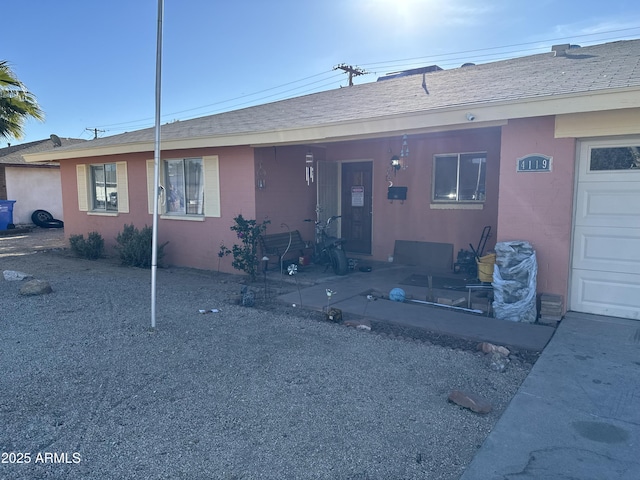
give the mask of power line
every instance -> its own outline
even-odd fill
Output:
[[[596,33],[555,38],[522,43],[491,47],[438,54],[425,57],[417,57],[395,60],[388,62],[381,62],[367,63],[362,65],[378,65],[398,62],[415,61],[430,59],[477,52],[483,52],[489,50],[495,50],[521,46],[541,44],[542,43],[551,43],[563,40],[578,39],[584,37],[589,37],[632,30],[640,30],[640,26],[636,27],[633,27]],[[605,39],[600,39],[597,41],[610,40],[613,38],[609,38]]]
[[[303,81],[323,75],[333,72],[331,71],[326,71],[280,85],[255,92],[208,104],[163,115],[163,117],[168,117],[187,112],[202,109],[216,105],[227,103],[237,100],[258,95],[262,93],[274,90]],[[101,125],[103,127],[107,127],[125,125],[150,120],[150,117],[142,119],[125,122]],[[314,82],[281,92],[284,93],[296,90],[305,86],[324,81],[320,79],[318,82]],[[262,97],[256,100],[260,100],[265,98],[269,98],[278,94],[270,96]]]
[[[532,45],[547,44],[564,40],[572,40],[577,42],[586,37],[592,37],[636,30],[640,30],[640,26],[588,34],[568,36],[529,42],[444,53],[434,55],[363,64],[370,67],[375,66],[379,69],[404,69],[428,62],[432,62],[436,59],[444,59],[440,63],[445,66],[454,65],[453,61],[468,60],[468,56],[458,57],[464,54],[499,50],[503,51],[476,56],[475,61],[484,60],[489,61],[502,58],[511,54],[533,52],[533,51],[542,52],[546,47],[539,47],[504,51],[504,49]],[[335,66],[331,71],[326,71],[255,92],[208,104],[163,115],[163,118],[174,117],[178,114],[195,111],[218,105],[228,104],[234,101],[251,97],[292,85],[314,78],[326,75],[338,69],[349,74],[349,85],[353,85],[353,77],[370,73],[361,68],[343,64]],[[322,79],[279,92],[221,108],[206,113],[183,118],[186,119],[218,113],[239,107],[253,105],[258,102],[268,99],[275,101],[291,98],[292,95],[285,95],[311,85],[317,86],[302,92],[298,92],[294,95],[316,92],[323,87],[334,85],[335,81],[319,84],[337,76],[333,75],[327,79]],[[145,118],[126,122],[101,125],[103,128],[119,126],[124,127],[112,130],[119,131],[149,127],[151,118]],[[616,40],[614,38],[600,38],[596,41]]]
[[[353,77],[368,74],[365,70],[359,67],[355,67],[350,65],[343,64],[336,65],[332,70],[336,70],[338,69],[342,70],[346,73],[348,73],[348,85],[353,87]]]
[[[228,105],[226,107],[210,111],[203,114],[184,117],[180,120],[186,120],[228,111],[234,110],[240,107],[246,107],[254,104],[262,100],[279,95],[278,94],[268,96],[259,98],[251,101]],[[135,130],[144,128],[148,128],[152,126],[149,122],[145,123],[141,123],[134,125],[127,124],[127,127],[116,129],[111,129],[107,131],[120,132],[124,132],[130,130]],[[298,92],[298,96],[311,93],[317,93],[319,88],[320,89],[336,84],[335,80],[330,82],[325,83],[304,91]],[[279,99],[273,99],[272,101],[284,100],[293,97],[287,96]],[[218,102],[222,104],[226,102]],[[343,74],[337,74],[340,76]]]

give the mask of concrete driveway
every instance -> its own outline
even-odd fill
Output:
[[[4,231],[0,234],[0,258],[15,255],[21,255],[30,254],[36,252],[68,248],[69,244],[65,239],[64,230],[57,228],[47,229],[47,228],[34,227],[26,229],[21,229],[14,231],[10,230]]]

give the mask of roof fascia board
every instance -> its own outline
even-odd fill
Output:
[[[605,136],[635,134],[640,133],[640,108],[624,109],[582,113],[578,114],[572,113],[557,116],[555,124],[555,138],[580,138],[596,136],[600,137]]]
[[[408,131],[438,131],[463,128],[472,124],[476,126],[491,126],[487,123],[506,121],[510,119],[640,107],[640,90],[634,87],[577,94],[556,95],[541,97],[522,98],[497,102],[457,105],[440,109],[425,110],[375,118],[352,120],[316,126],[268,131],[161,141],[161,150],[165,150],[253,145],[293,144],[352,140]],[[153,141],[72,150],[24,154],[27,163],[153,151]],[[474,113],[476,119],[472,122],[465,119],[468,112]]]

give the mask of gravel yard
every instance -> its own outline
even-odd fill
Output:
[[[53,294],[26,297],[17,294],[23,281],[0,280],[1,327],[0,360],[4,371],[0,381],[1,452],[0,479],[66,478],[99,479],[458,479],[532,367],[516,358],[503,373],[491,369],[483,353],[364,331],[326,322],[310,313],[298,317],[295,309],[268,305],[264,308],[248,308],[233,304],[243,278],[212,272],[176,268],[158,269],[157,329],[150,331],[150,271],[119,266],[114,260],[85,261],[60,250],[26,255],[7,255],[0,258],[2,270],[19,270],[51,283]],[[446,401],[453,388],[475,393],[493,404],[493,412],[483,416]],[[199,314],[199,309],[219,309],[217,313]],[[283,284],[270,286],[279,290],[296,287]]]

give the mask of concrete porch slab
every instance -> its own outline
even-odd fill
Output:
[[[321,281],[311,286],[301,287],[300,292],[296,291],[279,296],[279,300],[288,304],[319,311],[325,310],[328,305],[327,288],[336,293],[331,295],[329,306],[342,310],[344,320],[363,317],[371,320],[424,329],[433,332],[479,342],[485,341],[513,348],[535,352],[541,352],[555,333],[555,328],[545,325],[503,321],[484,315],[468,313],[464,311],[408,302],[401,303],[383,299],[368,301],[365,295],[372,290],[388,293],[392,288],[399,286],[415,298],[424,298],[425,289],[416,290],[398,283],[416,271],[415,267],[409,267],[390,265],[383,268],[376,268],[370,273],[355,272],[343,277],[326,277]]]

